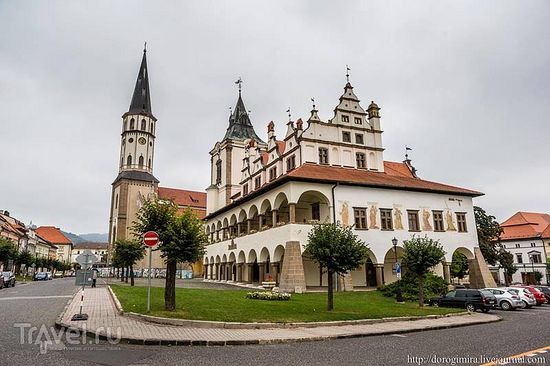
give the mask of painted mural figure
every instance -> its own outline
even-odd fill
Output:
[[[452,215],[450,211],[448,211],[446,212],[447,230],[450,231],[456,231],[456,228],[453,221]]]
[[[377,222],[377,209],[376,205],[372,205],[369,212],[369,217],[370,221],[369,228],[372,229],[378,229]]]
[[[394,226],[396,230],[403,230],[402,218],[402,214],[401,210],[397,207],[394,207],[394,220],[395,218]]]
[[[341,220],[341,224],[344,226],[348,226],[349,224],[349,216],[348,203],[349,202],[345,201],[342,203],[342,207],[340,213]]]
[[[430,223],[430,213],[427,209],[423,209],[422,216],[423,214],[423,230],[426,231],[432,231],[433,229]]]

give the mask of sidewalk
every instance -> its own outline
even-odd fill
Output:
[[[171,344],[176,345],[224,345],[265,344],[328,339],[390,334],[455,327],[499,321],[498,315],[475,313],[470,315],[452,316],[433,319],[423,319],[411,321],[393,321],[369,324],[309,327],[253,329],[204,328],[156,324],[120,315],[107,287],[99,287],[92,289],[86,289],[83,310],[89,317],[87,321],[71,321],[71,317],[79,311],[80,299],[80,292],[74,296],[56,322],[58,326],[74,330],[87,332],[91,336],[99,335],[104,337],[108,334],[120,334],[121,341],[129,343],[164,345]]]

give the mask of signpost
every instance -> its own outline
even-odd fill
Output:
[[[151,304],[151,278],[152,256],[152,248],[159,243],[159,238],[157,233],[153,231],[147,231],[143,236],[143,241],[146,246],[148,246],[148,283],[147,312],[150,312]]]
[[[87,281],[87,272],[88,266],[98,261],[97,257],[89,250],[86,250],[77,257],[76,260],[84,270],[84,274],[82,284],[81,296],[80,307],[79,313],[74,315],[71,320],[76,321],[88,320],[88,315],[82,313],[83,302],[84,296],[84,291],[85,285]],[[78,279],[78,275],[76,278]]]

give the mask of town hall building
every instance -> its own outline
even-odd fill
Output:
[[[343,289],[379,286],[396,280],[395,268],[403,253],[403,242],[415,235],[439,239],[446,252],[445,259],[434,271],[450,282],[450,265],[454,251],[464,253],[470,262],[470,281],[472,286],[489,286],[495,283],[479,249],[473,209],[473,199],[483,194],[476,191],[421,179],[408,158],[403,162],[384,161],[380,107],[372,101],[365,110],[348,78],[331,119],[321,119],[315,104],[307,121],[289,121],[282,136],[277,137],[273,121],[267,125],[267,135],[265,139],[256,133],[244,104],[240,88],[236,105],[229,118],[229,125],[223,138],[211,149],[211,182],[207,189],[206,230],[209,240],[204,258],[204,278],[208,280],[248,283],[275,281],[282,291],[298,292],[327,287],[327,274],[303,252],[308,234],[314,224],[335,222],[352,226],[356,235],[368,245],[369,255],[361,267],[339,280]],[[398,243],[395,249],[392,243],[394,237]]]

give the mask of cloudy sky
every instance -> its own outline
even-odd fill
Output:
[[[283,134],[287,108],[291,106],[294,118],[308,118],[311,97],[315,97],[322,119],[330,118],[345,83],[345,64],[350,64],[352,84],[364,107],[373,99],[380,105],[386,160],[402,160],[406,143],[414,149],[410,155],[422,178],[477,189],[487,194],[475,202],[502,220],[519,210],[550,212],[549,168],[550,100],[550,3],[546,1],[414,1],[322,1],[36,1],[0,0],[0,115],[2,120],[0,166],[0,207],[26,222],[57,226],[76,233],[107,232],[111,183],[117,175],[121,116],[128,109],[145,40],[147,44],[153,111],[158,119],[155,174],[164,186],[203,190],[209,183],[209,149],[225,134],[230,106],[235,104],[237,93],[234,81],[241,75],[245,102],[259,136],[265,136],[267,123],[274,119],[279,136]]]

